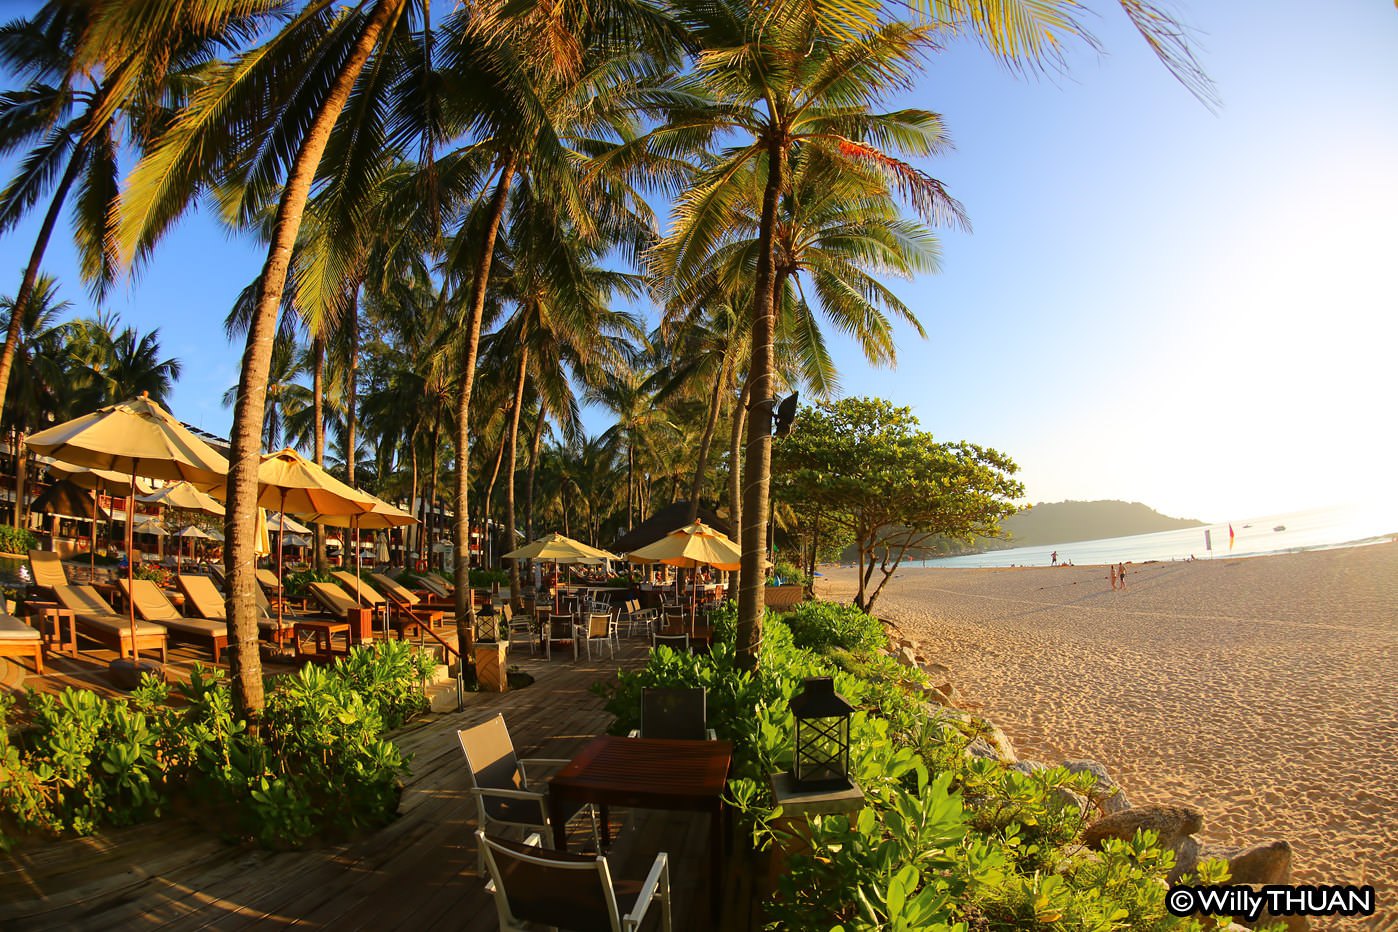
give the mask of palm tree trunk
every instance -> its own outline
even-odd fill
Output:
[[[506,553],[514,549],[516,519],[515,508],[516,488],[517,446],[520,416],[524,397],[529,353],[527,345],[521,347],[518,374],[507,444],[505,529]],[[521,608],[521,586],[518,561],[509,559],[509,579],[511,606],[516,611]]]
[[[455,605],[458,647],[464,664],[473,643],[475,618],[469,581],[470,547],[470,525],[468,511],[470,472],[469,468],[470,404],[479,347],[481,325],[496,237],[503,217],[515,166],[511,156],[503,167],[494,193],[477,263],[466,318],[466,337],[461,364],[461,382],[456,421],[456,444],[457,466],[455,505],[456,556],[455,577]]]
[[[26,315],[26,307],[32,295],[47,246],[68,191],[80,171],[87,152],[86,146],[80,142],[76,146],[58,186],[55,190],[41,226],[18,292],[13,303],[10,320],[3,349],[0,353],[0,418],[3,418],[5,398]]]
[[[415,429],[409,436],[409,445],[411,476],[411,487],[409,500],[411,509],[418,509],[419,478],[418,459],[418,453],[416,443],[417,437]],[[412,570],[416,569],[415,565],[408,563],[408,553],[415,550],[421,555],[421,545],[422,529],[420,519],[417,527],[405,531],[404,552],[404,561],[407,569]],[[410,534],[413,541],[413,546],[409,547],[407,543]]]
[[[627,531],[635,526],[635,500],[633,490],[636,484],[634,476],[635,466],[634,448],[628,441],[627,506]]]
[[[493,510],[494,493],[503,461],[505,448],[508,436],[508,430],[502,425],[497,451],[493,459],[493,464],[490,478],[483,495],[481,507],[482,514],[489,518]]]
[[[357,453],[356,430],[357,375],[360,335],[359,320],[359,281],[351,282],[348,298],[348,347],[346,398],[346,447],[345,456],[347,480],[352,487],[355,483],[356,451]]]
[[[766,536],[769,502],[774,346],[773,235],[782,184],[785,152],[780,138],[774,134],[767,142],[768,160],[759,231],[758,262],[755,277],[751,353],[748,381],[750,392],[745,458],[741,540],[742,547],[737,628],[737,665],[742,669],[755,669],[760,646],[764,597]]]
[[[535,484],[537,464],[545,417],[545,408],[541,397],[532,436],[525,491],[525,514],[526,538],[530,541],[535,540]]]
[[[24,445],[24,432],[16,427],[13,433],[15,457],[15,501],[13,526],[18,529],[24,526],[23,512],[24,514],[27,457]]]
[[[324,466],[325,439],[324,386],[325,344],[318,334],[312,338],[313,368],[313,411],[314,461],[317,466]],[[315,565],[317,571],[324,572],[327,568],[326,537],[323,525],[317,522],[311,525],[314,535]]]
[[[434,423],[431,435],[431,468],[426,505],[426,524],[429,530],[424,557],[428,562],[429,568],[432,564],[431,548],[435,543],[437,524],[436,514],[437,492],[439,477],[440,431],[438,424]]]
[[[749,386],[744,379],[744,384],[733,409],[729,448],[729,478],[728,501],[730,514],[729,519],[733,533],[740,535],[742,506],[741,497],[741,441],[746,421],[746,407],[749,396]],[[730,574],[729,593],[736,594],[739,582],[739,573],[735,571]]]
[[[712,441],[720,413],[722,389],[727,381],[728,365],[728,356],[726,352],[722,364],[714,382],[707,422],[701,439],[694,476],[691,484],[688,523],[692,523],[697,519],[701,492]]]
[[[251,731],[256,732],[264,702],[255,593],[255,547],[260,437],[273,344],[291,256],[312,182],[334,125],[349,98],[351,90],[389,20],[397,13],[406,0],[378,0],[319,111],[311,122],[289,173],[277,210],[266,262],[259,280],[257,300],[248,331],[234,414],[228,475],[225,564],[228,583],[226,611],[232,638],[228,653],[235,711],[248,718]]]

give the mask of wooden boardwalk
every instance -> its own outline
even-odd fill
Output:
[[[593,682],[644,662],[646,647],[626,641],[617,660],[544,661],[522,653],[509,659],[537,678],[532,686],[503,695],[470,694],[464,711],[424,717],[397,733],[395,740],[413,758],[397,820],[379,831],[351,843],[295,852],[275,852],[224,842],[189,822],[174,819],[27,847],[0,859],[0,927],[7,929],[228,929],[270,926],[347,929],[414,928],[496,929],[495,907],[476,872],[475,818],[456,730],[503,713],[520,756],[569,757],[611,723],[601,701],[587,690]],[[659,849],[670,853],[676,930],[720,928],[709,916],[707,889],[708,822],[701,816],[615,809],[611,812],[615,843],[609,855],[615,872],[640,879]]]

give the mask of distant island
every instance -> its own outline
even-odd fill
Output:
[[[1039,503],[1001,522],[1005,537],[978,538],[972,543],[935,537],[923,548],[910,548],[906,556],[908,560],[920,560],[1030,546],[1067,544],[1079,541],[1111,538],[1204,526],[1208,523],[1197,519],[1175,518],[1164,515],[1142,503],[1112,500]],[[856,552],[852,544],[841,553],[841,561],[848,562],[855,560]]]
[[[988,539],[978,543],[997,549],[1006,546],[1035,546],[1120,537],[1203,526],[1208,523],[1197,519],[1175,518],[1164,515],[1142,503],[1111,500],[1095,501],[1068,501],[1038,504],[1005,520],[1002,525],[1009,539]]]

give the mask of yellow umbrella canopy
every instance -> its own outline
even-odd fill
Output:
[[[112,405],[27,437],[26,444],[34,451],[75,465],[121,473],[129,482],[132,475],[155,479],[191,481],[206,486],[224,483],[228,468],[226,460],[149,398],[144,396]]]
[[[349,516],[328,514],[308,516],[308,520],[336,527],[348,527],[352,525],[364,530],[379,530],[416,524],[417,520],[409,513],[371,495],[375,502],[371,510],[362,514]]]
[[[138,495],[138,500],[148,504],[153,504],[180,509],[200,511],[216,516],[223,516],[225,512],[224,506],[209,495],[187,482],[176,482],[147,495]]]
[[[273,513],[267,518],[270,522],[289,533],[302,534],[307,534],[311,533],[311,529],[302,523],[283,514],[277,513]]]
[[[586,560],[608,559],[615,560],[620,558],[610,553],[585,544],[555,532],[503,555],[507,559],[544,561],[560,563],[582,562]]]
[[[259,494],[258,504],[265,508],[274,508],[286,513],[301,515],[349,515],[366,513],[373,508],[376,499],[343,483],[290,448],[264,455],[258,470]]]
[[[627,560],[638,563],[657,563],[684,568],[708,566],[725,571],[734,571],[740,568],[741,551],[735,542],[708,526],[697,522],[672,532],[662,539],[628,554]]]
[[[89,468],[46,456],[38,456],[38,462],[50,470],[82,488],[91,490],[98,489],[110,490],[116,488],[129,489],[131,475],[110,470]],[[138,494],[155,491],[154,483],[138,477],[137,482]]]

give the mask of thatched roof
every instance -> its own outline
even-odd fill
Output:
[[[49,513],[75,518],[90,520],[94,517],[95,508],[91,494],[69,481],[63,480],[52,485],[33,501],[31,511]]]
[[[680,501],[662,509],[621,537],[607,549],[622,556],[659,540],[668,534],[685,526],[689,521],[689,502]],[[733,534],[731,524],[725,519],[719,517],[716,511],[701,505],[698,511],[698,519],[731,538]]]

